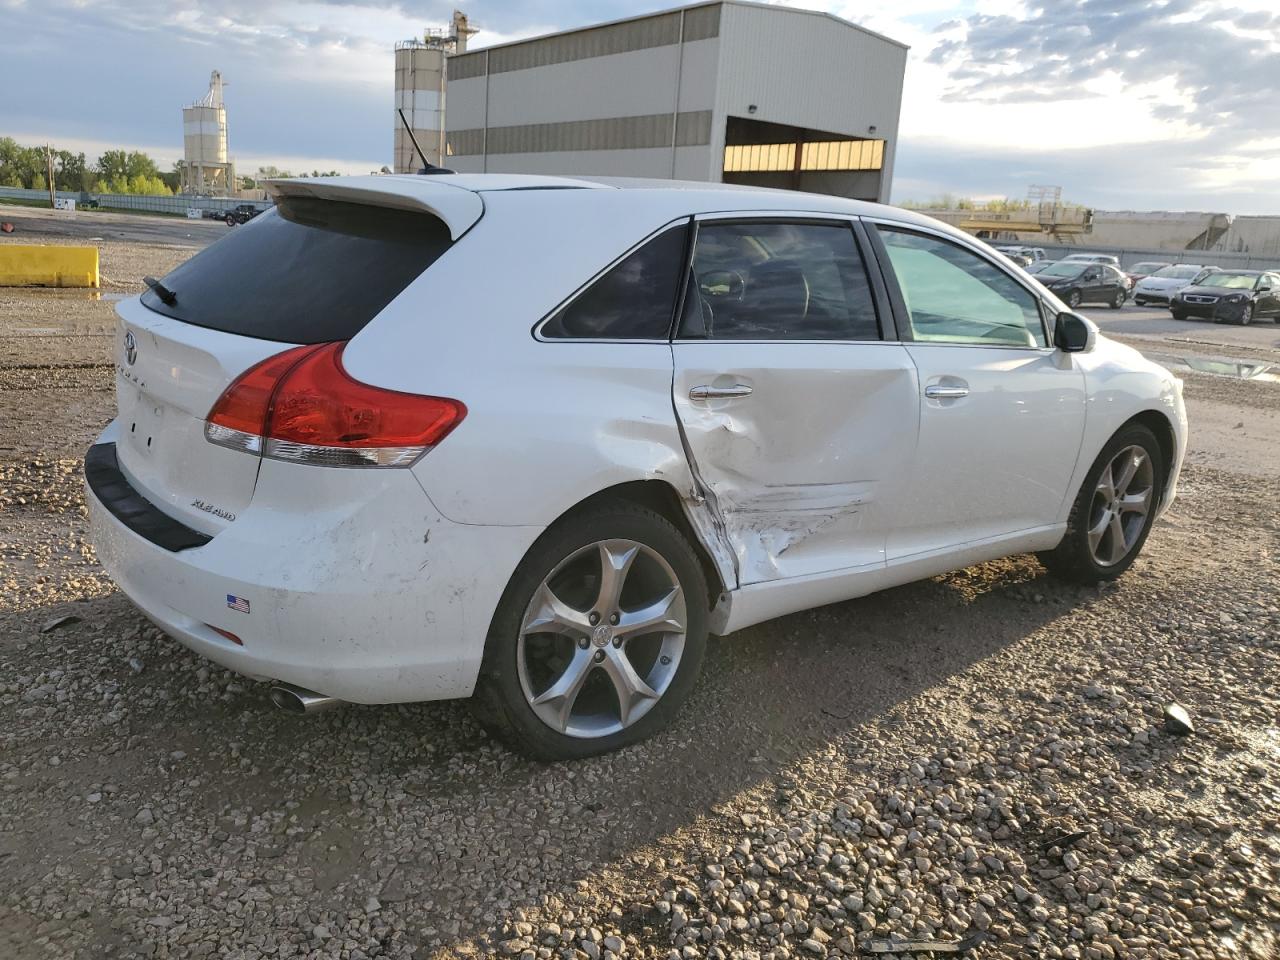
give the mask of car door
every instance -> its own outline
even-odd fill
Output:
[[[1106,299],[1106,293],[1104,283],[1104,269],[1101,265],[1094,263],[1089,263],[1081,277],[1081,288],[1082,300],[1086,302],[1099,302]]]
[[[673,401],[696,475],[736,555],[740,585],[841,571],[884,569],[887,531],[914,454],[920,404],[915,368],[903,345],[883,336],[890,319],[882,280],[868,269],[857,226],[848,218],[759,216],[708,216],[698,219],[680,324],[672,348],[674,360]]]
[[[1280,276],[1273,274],[1264,274],[1258,282],[1259,291],[1255,313],[1260,316],[1266,316],[1274,318],[1280,317]]]
[[[916,367],[922,393],[918,449],[910,474],[901,480],[905,494],[887,540],[889,562],[1049,527],[1059,522],[1082,441],[1085,416],[1085,385],[1082,371],[1069,355],[1052,348],[1042,303],[1033,290],[969,244],[941,232],[884,222],[876,225],[873,236],[905,345]]]

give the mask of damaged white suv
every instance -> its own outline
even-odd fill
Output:
[[[979,241],[918,214],[839,198],[708,185],[491,175],[350,177],[276,184],[277,205],[118,306],[118,414],[86,456],[88,498],[100,561],[142,611],[182,644],[231,669],[276,682],[275,702],[302,711],[341,701],[376,703],[471,697],[486,725],[536,757],[580,757],[635,741],[665,725],[695,683],[707,637],[1007,554],[1037,551],[1050,569],[1084,581],[1116,577],[1133,562],[1155,518],[1172,500],[1187,433],[1179,380],[1112,341]]]

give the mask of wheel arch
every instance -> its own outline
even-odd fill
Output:
[[[1167,416],[1158,410],[1149,409],[1136,414],[1119,427],[1112,435],[1135,423],[1145,426],[1153,433],[1157,440],[1163,461],[1164,481],[1159,492],[1160,502],[1163,503],[1168,494],[1168,488],[1177,456],[1177,440],[1173,425]]]
[[[671,522],[691,546],[702,567],[708,590],[708,609],[714,608],[722,595],[730,589],[724,572],[690,517],[690,511],[673,485],[658,478],[623,482],[600,490],[581,500],[563,512],[551,525],[610,501],[629,502],[649,509]]]

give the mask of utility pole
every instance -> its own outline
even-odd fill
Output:
[[[47,184],[49,192],[50,204],[51,209],[56,208],[55,197],[54,174],[54,169],[52,149],[50,144],[46,143],[47,177]]]

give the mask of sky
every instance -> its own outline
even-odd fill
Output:
[[[1280,215],[1280,4],[1273,0],[895,0],[891,3],[850,0],[781,0],[786,5],[826,10],[910,45],[892,200],[926,202],[942,197],[1022,197],[1030,184],[1061,184],[1066,199],[1109,210],[1195,210]],[[0,132],[27,144],[47,141],[91,155],[113,147],[144,149],[168,166],[181,155],[181,107],[202,97],[214,67],[224,73],[232,152],[241,173],[269,163],[284,169],[369,172],[391,162],[394,43],[446,24],[454,5],[463,6],[480,30],[471,48],[666,8],[663,0],[420,0],[29,0],[0,0]]]

